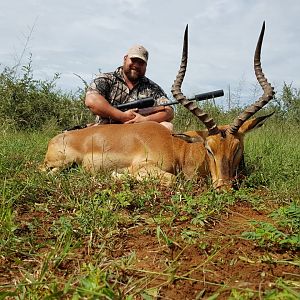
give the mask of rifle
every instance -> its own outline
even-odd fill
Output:
[[[127,103],[121,104],[114,106],[116,108],[122,111],[125,111],[131,109],[137,109],[136,112],[144,116],[150,115],[157,112],[162,111],[164,111],[166,106],[176,105],[180,103],[176,101],[164,103],[158,106],[152,106],[156,103],[153,97],[145,97],[147,98],[138,99],[138,100]],[[222,90],[217,90],[213,91],[199,94],[194,96],[194,97],[188,100],[192,100],[201,101],[219,97],[224,96],[224,91]],[[95,124],[89,124],[87,125],[78,125],[71,128],[66,129],[63,131],[67,131],[81,129],[88,127]]]
[[[158,106],[152,106],[156,103],[153,97],[145,97],[147,98],[138,99],[138,100],[127,103],[121,104],[114,106],[116,108],[122,111],[125,111],[131,109],[137,109],[136,113],[137,112],[142,115],[146,116],[157,112],[165,110],[165,107],[168,106],[179,104],[177,101],[169,102],[164,103]],[[224,96],[224,91],[222,90],[215,90],[217,91],[213,91],[200,94],[196,95],[192,98],[188,100],[192,100],[201,101],[219,97]]]

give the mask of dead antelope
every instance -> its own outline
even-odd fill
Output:
[[[201,131],[192,131],[185,133],[192,137],[200,137],[204,138],[204,146],[206,150],[206,161],[212,178],[213,184],[215,188],[230,187],[235,173],[243,155],[244,135],[252,129],[260,127],[263,123],[271,114],[265,116],[249,119],[273,98],[275,93],[273,88],[267,80],[262,70],[260,58],[263,39],[265,28],[265,23],[264,21],[257,44],[254,57],[254,68],[256,77],[263,90],[263,94],[256,102],[245,109],[234,121],[231,125],[217,126],[213,119],[208,117],[206,113],[200,109],[194,101],[190,101],[185,97],[181,91],[181,85],[183,81],[186,70],[187,62],[187,28],[185,33],[182,59],[180,68],[177,76],[172,88],[172,93],[175,99],[195,115],[207,127],[207,133],[205,134]]]
[[[263,90],[263,96],[256,102],[245,110],[231,125],[219,126],[200,109],[195,102],[187,100],[181,91],[181,85],[186,71],[187,61],[188,33],[186,28],[180,69],[172,88],[174,98],[197,116],[207,129],[205,133],[198,131],[189,132],[184,136],[194,142],[187,142],[179,136],[170,134],[170,131],[158,123],[150,122],[131,124],[114,124],[91,127],[62,133],[53,138],[49,143],[44,162],[44,167],[53,171],[60,170],[74,163],[81,165],[88,171],[111,170],[118,174],[126,172],[138,178],[150,175],[159,176],[165,184],[172,182],[177,174],[181,173],[187,178],[212,176],[213,185],[217,189],[231,187],[234,175],[243,154],[243,138],[245,133],[261,124],[268,116],[248,120],[252,116],[272,99],[274,94],[273,89],[262,72],[260,61],[260,55],[264,31],[264,24],[255,50],[254,64],[255,74]]]

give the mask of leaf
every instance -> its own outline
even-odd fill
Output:
[[[159,292],[158,288],[150,288],[146,290],[144,290],[143,294],[142,292],[142,297],[147,300],[149,299],[153,300],[151,299],[156,298],[158,297]]]
[[[239,259],[246,262],[254,264],[257,262],[255,261],[250,259],[242,256],[239,256]]]

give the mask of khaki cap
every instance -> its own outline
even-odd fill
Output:
[[[141,45],[134,45],[128,50],[127,54],[129,58],[139,58],[146,62],[147,64],[148,58],[148,51]]]

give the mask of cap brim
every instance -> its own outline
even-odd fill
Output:
[[[142,60],[147,63],[147,59],[144,57],[137,55],[128,55],[129,58],[138,58]]]

